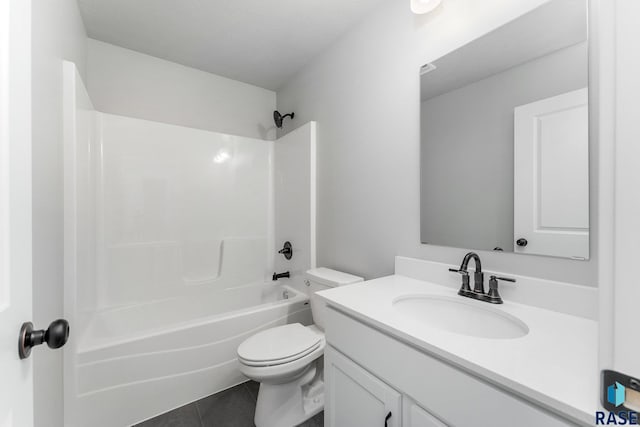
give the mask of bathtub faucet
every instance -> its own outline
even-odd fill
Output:
[[[288,271],[281,273],[275,273],[274,271],[272,279],[274,281],[276,281],[281,278],[290,278],[290,272]]]

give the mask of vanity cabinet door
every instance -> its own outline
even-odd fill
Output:
[[[403,399],[404,412],[403,421],[403,427],[447,427],[447,426],[417,404],[412,400],[405,396]]]
[[[383,427],[401,427],[402,415],[402,401],[401,394],[362,368],[330,346],[325,349],[325,395],[327,399],[325,403],[325,426],[330,427]]]

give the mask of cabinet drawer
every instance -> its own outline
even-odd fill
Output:
[[[516,424],[520,427],[564,427],[577,425],[565,419],[506,392],[423,352],[366,325],[330,307],[327,311],[326,336],[328,343],[391,386],[412,398],[421,406],[449,426],[458,427],[488,425],[495,427],[512,427]]]

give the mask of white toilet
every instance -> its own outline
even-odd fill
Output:
[[[240,344],[237,351],[241,372],[249,378],[260,382],[260,386],[254,420],[257,427],[293,427],[312,417],[324,408],[324,390],[322,357],[325,348],[324,329],[324,317],[326,308],[320,299],[315,296],[316,292],[334,287],[361,282],[363,278],[325,268],[307,270],[305,283],[309,286],[312,315],[315,325],[305,326],[298,323],[276,327],[257,333]]]

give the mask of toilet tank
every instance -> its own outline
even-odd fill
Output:
[[[316,292],[336,287],[361,282],[365,279],[361,277],[323,267],[319,268],[311,269],[306,272],[305,283],[309,288],[312,314],[315,325],[319,328],[324,331],[324,324],[326,308],[326,304],[320,298],[315,295]]]

